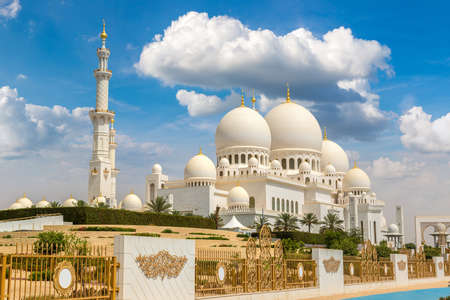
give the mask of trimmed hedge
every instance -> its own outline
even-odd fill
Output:
[[[215,229],[215,224],[211,219],[198,216],[180,216],[168,214],[159,214],[148,212],[138,212],[116,209],[111,209],[88,207],[62,207],[58,208],[29,208],[13,210],[0,210],[0,220],[14,219],[19,218],[27,218],[39,215],[52,214],[63,214],[65,222],[71,222],[75,225],[87,224],[130,225],[149,225],[164,226],[185,227],[204,228]]]
[[[326,244],[325,237],[327,237],[323,234],[312,233],[306,232],[300,232],[297,231],[293,232],[274,232],[273,235],[274,237],[283,239],[287,239],[289,238],[295,241],[300,241],[304,243],[305,244]]]

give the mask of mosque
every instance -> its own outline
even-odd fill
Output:
[[[321,221],[330,212],[337,214],[344,222],[345,229],[361,228],[365,239],[376,244],[384,238],[384,233],[389,231],[383,213],[384,204],[371,189],[370,177],[355,163],[350,169],[347,154],[339,145],[328,138],[325,128],[323,133],[318,121],[309,110],[291,100],[289,88],[287,88],[286,101],[270,110],[264,117],[256,109],[254,96],[251,107],[247,107],[242,95],[241,105],[226,113],[217,126],[215,137],[216,153],[216,163],[200,151],[189,160],[184,169],[184,178],[179,180],[169,179],[160,164],[154,164],[151,173],[146,178],[145,204],[159,196],[166,197],[174,210],[197,215],[208,216],[219,208],[219,213],[226,224],[231,221],[238,227],[251,227],[257,219],[264,215],[272,225],[281,213],[289,213],[298,218],[307,213],[314,213]],[[108,109],[108,95],[109,83],[112,73],[108,68],[109,50],[106,46],[107,35],[103,24],[102,45],[97,50],[99,65],[94,71],[97,85],[96,108],[89,113],[93,126],[93,149],[89,167],[88,192],[89,204],[95,206],[102,204],[110,207],[139,211],[144,209],[141,199],[133,193],[128,194],[118,205],[116,198],[116,179],[119,172],[115,163],[115,153],[117,146],[115,139],[114,119],[115,113]],[[10,209],[30,207],[32,202],[24,195],[13,204]],[[67,207],[76,206],[77,201],[72,196],[62,204]],[[44,199],[35,206],[45,207],[50,204]],[[398,230],[403,233],[403,219]],[[317,225],[312,231],[320,230]]]

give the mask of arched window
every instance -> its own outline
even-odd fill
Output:
[[[285,210],[285,201],[286,200],[282,199],[282,206],[281,211],[284,212]]]
[[[294,201],[291,201],[291,213],[294,213]]]
[[[152,183],[150,185],[150,200],[153,201],[154,201],[155,197],[155,185],[156,184]]]
[[[261,154],[260,159],[260,164],[263,165],[264,165],[264,158]]]
[[[277,211],[280,211],[280,200],[281,199],[277,198]]]
[[[220,171],[220,175],[222,178],[223,175],[223,171]]]
[[[286,210],[288,213],[290,208],[289,204],[290,204],[289,200],[286,200]]]
[[[257,175],[257,171],[255,169],[253,172],[254,175]]]
[[[275,211],[275,199],[276,198],[272,197],[272,210]]]
[[[246,161],[251,160],[249,159],[253,157],[253,155],[252,154],[248,154],[248,160]]]
[[[239,163],[244,164],[246,161],[246,155],[245,154],[241,154],[241,162]]]
[[[240,155],[236,154],[234,156],[234,162],[235,164],[239,164],[239,156]]]
[[[230,171],[227,171],[227,175],[229,178],[230,175]]]
[[[295,213],[298,214],[298,202],[296,202],[295,205]]]
[[[303,159],[299,158],[297,160],[297,167],[298,169],[300,165],[302,161],[302,160]]]
[[[310,181],[310,178],[308,177],[306,177],[305,182],[307,185]]]
[[[286,159],[282,159],[282,169],[284,169],[285,170],[287,166],[286,165]]]
[[[329,181],[329,185],[331,186],[332,185],[332,181],[330,179]]]
[[[317,161],[313,160],[312,161],[312,170],[316,170],[316,169],[315,166],[316,168],[316,163],[315,162]]]
[[[249,198],[249,208],[254,208],[255,206],[255,199],[253,196]]]
[[[295,167],[295,160],[292,158],[290,158],[289,161],[289,169],[294,169]]]
[[[232,155],[229,155],[228,158],[230,164],[232,164]]]

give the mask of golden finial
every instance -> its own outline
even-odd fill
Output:
[[[46,201],[46,198],[47,197],[43,196],[42,201]]]
[[[255,92],[253,88],[253,95],[251,100],[252,104],[252,108],[255,109],[255,105],[256,101],[255,96]]]
[[[241,107],[244,107],[245,106],[244,101],[244,96],[243,89],[241,89]]]
[[[134,194],[134,190],[132,189],[130,189],[130,194]]]
[[[105,29],[105,22],[103,18],[103,30],[101,34],[100,33],[100,38],[104,40],[105,38],[106,40],[107,36]]]
[[[73,199],[73,195],[71,193],[69,199]]]
[[[111,119],[111,124],[114,124],[115,122],[115,120],[113,119]]]
[[[286,83],[287,89],[286,103],[290,103],[291,102],[290,95],[289,83]]]
[[[200,146],[198,155],[203,155],[202,150],[202,149]]]
[[[326,127],[324,127],[324,133],[323,140],[327,140],[327,136]]]
[[[354,162],[354,168],[353,166],[354,169],[358,168],[356,159]]]
[[[24,191],[23,196],[25,199],[26,197],[26,193]]]

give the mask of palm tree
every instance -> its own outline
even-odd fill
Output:
[[[62,207],[61,203],[58,201],[50,201],[50,207],[53,208],[57,208]]]
[[[215,226],[216,230],[217,229],[222,226],[223,226],[223,219],[219,216],[220,207],[217,206],[215,212],[210,214],[209,218],[214,222]]]
[[[262,215],[254,222],[253,228],[254,227],[255,227],[257,232],[259,232],[261,228],[265,225],[270,225],[270,224],[266,216]]]
[[[171,215],[176,216],[182,216],[182,213],[181,212],[176,210],[172,210],[170,213]]]
[[[298,218],[288,213],[280,213],[275,223],[275,230],[285,232],[294,231],[298,229],[299,228],[297,224],[298,220]]]
[[[307,213],[303,215],[303,217],[298,221],[303,225],[304,225],[308,227],[308,231],[310,234],[311,230],[311,226],[313,225],[316,225],[320,223],[318,218],[317,217],[314,213]]]
[[[149,201],[146,205],[149,211],[160,214],[161,213],[168,213],[170,208],[171,208],[171,204],[167,202],[167,197],[157,196],[156,199]]]
[[[328,213],[324,218],[324,220],[320,223],[322,224],[321,228],[321,232],[328,231],[337,231],[342,232],[344,229],[343,225],[344,221],[340,219],[338,215],[337,214],[332,212],[328,212]]]

